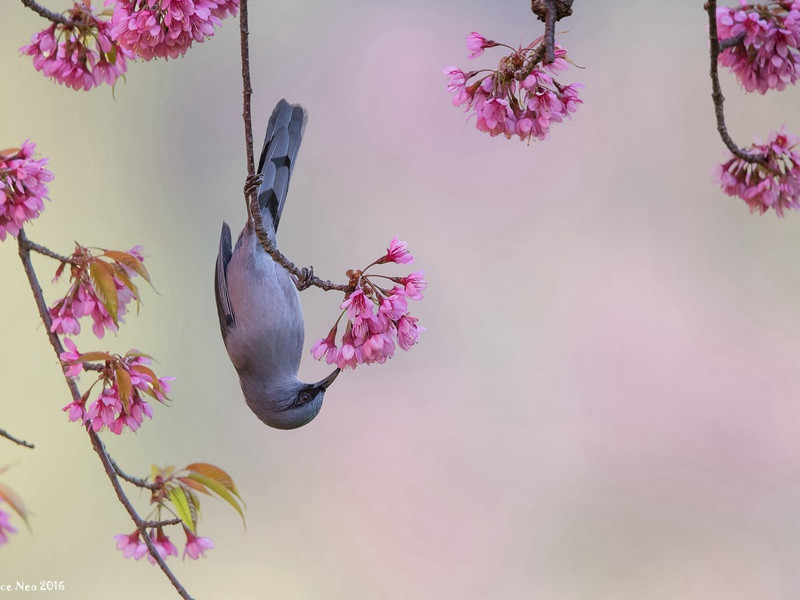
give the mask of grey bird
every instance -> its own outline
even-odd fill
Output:
[[[267,425],[281,429],[293,429],[304,425],[314,419],[321,409],[325,392],[338,375],[339,368],[319,382],[308,385],[297,378],[304,338],[304,323],[299,295],[294,278],[267,254],[256,237],[252,219],[248,220],[232,250],[230,227],[223,221],[215,274],[215,292],[222,336],[230,358],[239,375],[242,390],[248,406]],[[301,107],[281,100],[276,106],[269,120],[264,144],[257,169],[263,180],[258,189],[258,203],[265,230],[274,245],[289,183],[307,119],[307,112]]]

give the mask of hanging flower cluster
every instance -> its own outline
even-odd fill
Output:
[[[195,41],[200,43],[214,35],[214,29],[226,16],[237,14],[240,0],[116,0],[111,21],[111,35],[123,49],[145,60],[156,58],[176,58],[183,55]]]
[[[413,256],[408,252],[406,243],[394,237],[385,254],[362,270],[348,271],[347,275],[353,288],[341,305],[342,312],[327,337],[318,341],[311,349],[312,356],[319,361],[325,356],[327,364],[334,364],[341,369],[354,368],[359,364],[383,363],[393,356],[396,345],[405,351],[418,342],[419,334],[424,328],[417,325],[418,319],[408,311],[408,300],[419,300],[423,297],[421,292],[427,287],[422,270],[403,277],[390,277],[366,272],[373,266],[388,263],[407,264],[413,262]],[[346,323],[340,343],[336,342],[339,322],[346,315]],[[390,288],[380,285],[381,278],[395,285]]]
[[[749,4],[743,0],[737,9],[718,5],[716,12],[718,35],[721,42],[739,38],[737,43],[721,52],[718,59],[720,64],[729,68],[736,76],[742,86],[749,92],[757,91],[763,95],[770,89],[782,90],[788,85],[794,84],[800,76],[800,0],[771,2],[764,4]]]
[[[65,338],[64,343],[67,349],[59,355],[68,377],[77,377],[85,367],[84,363],[102,362],[94,370],[99,371],[99,377],[80,398],[71,402],[62,409],[68,413],[70,421],[81,421],[92,427],[94,431],[99,431],[106,427],[114,434],[120,435],[126,426],[133,432],[140,427],[145,417],[152,419],[152,408],[144,396],[148,396],[162,403],[166,403],[174,377],[157,377],[150,367],[152,360],[147,354],[132,350],[121,356],[103,352],[80,353],[72,340]],[[92,389],[99,383],[102,389],[96,399],[87,405]]]
[[[0,150],[0,241],[4,241],[8,233],[15,238],[25,223],[39,216],[44,207],[43,200],[47,197],[48,189],[46,184],[53,180],[53,174],[44,167],[50,162],[47,158],[34,159],[35,144],[26,139],[22,147]]]
[[[230,476],[220,468],[206,463],[194,463],[178,470],[171,466],[163,469],[153,466],[148,483],[152,485],[151,504],[152,508],[148,520],[154,519],[156,523],[161,523],[164,517],[175,515],[180,519],[180,525],[186,537],[183,555],[195,560],[206,555],[204,551],[215,548],[211,538],[196,536],[197,520],[200,509],[200,499],[197,492],[209,495],[214,495],[230,504],[244,519],[239,492]],[[146,555],[152,565],[156,561],[149,553],[145,542],[141,539],[140,532],[137,530],[130,534],[119,534],[114,537],[117,549],[122,551],[124,557],[138,560]],[[163,530],[167,526],[162,524],[152,527],[148,533],[159,555],[164,559],[170,556],[178,556],[178,550]]]
[[[81,328],[78,319],[88,315],[93,321],[92,329],[97,338],[103,338],[106,330],[116,332],[126,313],[128,304],[134,299],[139,304],[139,290],[132,280],[137,274],[150,283],[149,275],[143,264],[142,246],[137,246],[126,252],[111,250],[101,250],[101,254],[94,255],[88,248],[78,245],[69,258],[69,263],[62,262],[57,269],[55,279],[61,276],[67,264],[70,265],[70,288],[65,296],[57,301],[49,310],[52,321],[51,332],[73,335],[79,333]]]
[[[128,50],[118,45],[112,37],[110,23],[99,18],[92,12],[91,3],[87,0],[83,4],[75,3],[72,9],[65,12],[70,24],[54,23],[31,38],[31,44],[20,49],[22,53],[33,57],[33,63],[36,70],[59,83],[77,90],[88,90],[104,83],[111,85],[126,72],[127,66],[126,61],[133,57]]]
[[[749,162],[734,156],[716,168],[717,178],[725,192],[732,196],[738,196],[748,204],[751,212],[762,214],[772,208],[779,216],[783,216],[785,209],[795,210],[800,209],[800,153],[797,149],[798,139],[783,128],[771,134],[766,144],[756,143],[744,150],[750,154],[766,156],[766,163]]]
[[[445,89],[454,94],[453,101],[454,106],[465,106],[466,111],[476,116],[476,128],[493,136],[502,135],[509,139],[516,136],[523,141],[548,139],[552,124],[561,122],[577,110],[582,101],[578,96],[578,90],[584,86],[578,83],[563,85],[555,79],[555,75],[568,69],[566,53],[560,46],[555,47],[555,60],[547,64],[543,62],[546,47],[540,37],[527,46],[516,49],[486,38],[473,31],[465,40],[470,59],[480,56],[486,48],[500,46],[510,49],[511,53],[501,58],[498,68],[466,72],[452,65],[442,70],[450,78]]]

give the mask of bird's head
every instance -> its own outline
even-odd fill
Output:
[[[256,393],[250,394],[243,384],[243,389],[247,403],[256,415],[266,424],[271,427],[285,430],[298,428],[308,423],[316,417],[321,408],[326,390],[338,376],[340,369],[337,368],[327,377],[316,383],[311,384],[302,382],[296,379],[289,385],[265,394],[263,388]]]

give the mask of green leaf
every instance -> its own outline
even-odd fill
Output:
[[[110,250],[106,250],[104,255],[125,266],[136,272],[138,274],[146,281],[152,285],[148,271],[140,260],[136,257],[125,252]]]
[[[90,265],[90,274],[95,291],[115,324],[118,325],[118,297],[114,280],[112,267],[106,263],[100,260],[93,260]]]
[[[224,500],[230,504],[240,515],[245,525],[245,521],[242,509],[226,487],[214,479],[196,472],[192,472],[187,477],[204,485],[213,491]]]
[[[17,514],[22,518],[29,530],[30,530],[30,525],[28,519],[28,512],[23,502],[12,489],[0,482],[0,498],[6,501]]]
[[[183,488],[179,486],[169,489],[169,497],[175,509],[178,516],[192,532],[195,532],[195,524],[186,494]]]
[[[129,372],[121,366],[117,366],[115,369],[115,377],[121,401],[126,412],[129,412],[131,398],[133,390],[133,385]]]
[[[224,487],[232,492],[241,499],[241,497],[231,477],[223,469],[207,463],[193,463],[184,468],[187,470],[192,471],[211,478],[223,485]]]

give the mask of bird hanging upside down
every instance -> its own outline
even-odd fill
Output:
[[[337,368],[325,379],[310,385],[297,378],[304,338],[304,324],[300,300],[295,281],[290,274],[267,254],[256,237],[252,219],[248,219],[232,251],[230,227],[223,221],[215,275],[215,292],[222,336],[230,358],[239,376],[242,390],[248,406],[267,425],[281,429],[293,429],[309,423],[320,412],[325,392],[340,372]],[[284,204],[292,171],[307,120],[307,112],[301,107],[281,100],[276,106],[268,123],[265,141],[257,169],[263,180],[258,190],[258,204],[265,230],[273,244]]]

